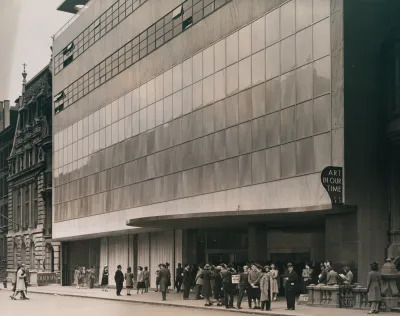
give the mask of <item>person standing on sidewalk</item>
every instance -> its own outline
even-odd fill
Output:
[[[145,293],[148,293],[148,290],[150,286],[150,272],[148,271],[148,267],[146,266],[145,265],[143,273],[143,277],[145,285]]]
[[[203,298],[202,295],[203,279],[199,276],[201,276],[202,270],[200,266],[199,265],[195,280],[196,286],[195,285],[196,293],[196,300],[199,300]]]
[[[239,275],[240,275],[239,284],[239,291],[237,301],[237,308],[240,309],[241,309],[241,303],[246,292],[249,298],[248,287],[249,289],[248,276],[248,266],[246,265],[242,267],[244,268],[240,268]],[[249,308],[251,308],[251,300],[248,300]]]
[[[371,308],[368,314],[377,313],[379,313],[379,307],[382,300],[382,295],[381,297],[382,289],[382,281],[380,273],[377,271],[379,270],[378,263],[374,262],[370,264],[370,266],[371,270],[368,275],[367,283],[368,301],[371,305]]]
[[[228,310],[228,308],[233,308],[234,300],[234,287],[232,283],[232,275],[236,274],[236,272],[233,268],[233,265],[230,263],[227,268],[225,264],[220,266],[222,266],[221,274],[223,290],[224,294],[224,300],[225,306]]]
[[[121,292],[123,287],[124,277],[124,276],[121,270],[122,270],[121,264],[117,266],[117,272],[116,270],[114,278],[116,285],[116,292],[117,296],[121,296]]]
[[[181,287],[183,279],[183,271],[182,264],[180,263],[178,263],[178,267],[176,269],[175,282],[175,286],[177,290],[177,294],[178,293],[181,291]]]
[[[25,294],[26,289],[25,280],[25,275],[26,277],[25,271],[21,265],[17,273],[16,284],[16,290],[14,295],[12,296],[14,297],[13,300],[20,292],[20,299],[25,300],[23,299],[28,299]]]
[[[128,266],[127,271],[125,274],[126,287],[127,291],[127,295],[130,296],[130,290],[133,289],[133,281],[134,275],[131,270],[131,267],[129,267]]]
[[[260,307],[260,290],[259,283],[261,279],[262,276],[261,271],[256,265],[257,264],[253,264],[251,270],[248,275],[248,282],[250,286],[249,290],[250,294],[249,301],[250,299],[250,306],[251,304],[251,300],[254,300],[254,309],[259,309]]]
[[[165,301],[166,299],[166,295],[168,287],[168,283],[170,279],[170,274],[165,264],[161,264],[160,273],[159,271],[160,285],[160,290],[162,294],[162,300]]]
[[[156,291],[154,292],[158,292],[160,283],[160,279],[159,275],[161,267],[161,263],[160,265],[159,263],[158,268],[155,273],[156,275]]]
[[[102,275],[102,279],[101,283],[102,291],[108,291],[107,288],[109,281],[109,272],[108,267],[106,264],[103,269]]]
[[[143,269],[140,265],[138,268],[137,281],[137,294],[139,294],[139,290],[141,290],[141,294],[143,294],[145,288],[144,275]]]
[[[165,264],[165,266],[167,270],[169,275],[168,280],[167,294],[168,292],[169,294],[169,287],[172,285],[171,280],[171,276],[170,265],[167,261]]]
[[[271,285],[270,287],[271,282],[271,278],[270,271],[269,273],[270,267],[265,265],[261,280],[260,281],[260,294],[261,310],[264,311],[264,309],[269,312],[271,309],[271,297],[272,299],[271,290]]]
[[[212,304],[210,298],[212,295],[211,281],[213,277],[211,271],[210,272],[211,266],[208,264],[206,264],[203,269],[200,275],[200,277],[203,281],[203,286],[202,291],[203,297],[204,297],[206,301],[205,306],[211,306]]]
[[[298,280],[298,278],[297,274],[293,269],[293,265],[289,262],[287,266],[288,268],[288,275],[286,278],[286,294],[287,306],[287,310],[295,310],[295,297]]]
[[[272,300],[275,301],[277,300],[277,296],[279,292],[278,280],[279,274],[279,273],[274,264],[271,264],[271,272],[270,270],[271,276],[271,286]]]
[[[216,266],[218,267],[215,267],[213,272],[214,276],[214,288],[213,286],[214,297],[217,302],[217,306],[222,306],[222,299],[223,295],[222,290],[222,282],[221,271],[222,267],[220,266]]]
[[[190,265],[188,264],[186,264],[184,269],[183,270],[183,278],[182,282],[183,286],[183,298],[184,300],[188,300],[191,286],[191,282]]]

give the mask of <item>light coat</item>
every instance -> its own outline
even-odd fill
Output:
[[[271,289],[271,293],[279,293],[278,281],[278,277],[279,275],[278,270],[274,269],[270,271],[271,279],[271,285],[270,283]]]
[[[16,291],[26,291],[25,280],[25,273],[23,269],[19,269],[17,273],[16,286]]]
[[[260,290],[261,292],[260,301],[270,301],[271,299],[270,295],[272,294],[269,292],[270,286],[270,282],[271,278],[270,273],[264,273],[263,276],[262,275],[259,285],[260,283]]]
[[[380,273],[376,271],[370,271],[368,275],[367,285],[368,297],[368,301],[371,302],[380,302],[382,299],[381,293],[382,285],[382,281]]]

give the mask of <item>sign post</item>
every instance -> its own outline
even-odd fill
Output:
[[[332,205],[343,205],[343,172],[342,167],[337,167],[329,166],[324,168],[321,174],[321,180],[322,184],[328,193],[331,199]]]

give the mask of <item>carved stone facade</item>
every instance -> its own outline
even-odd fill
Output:
[[[52,141],[51,132],[51,110],[52,104],[51,71],[48,65],[26,84],[25,82],[26,72],[23,73],[24,81],[22,95],[17,101],[18,113],[17,125],[12,150],[9,158],[8,215],[8,233],[7,237],[8,251],[8,260],[7,265],[8,279],[10,282],[18,264],[24,263],[35,277],[30,280],[34,284],[41,273],[56,273],[60,270],[59,263],[59,243],[51,242],[52,233],[51,194]]]

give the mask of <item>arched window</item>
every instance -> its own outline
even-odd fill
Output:
[[[30,246],[30,262],[29,269],[33,270],[36,269],[35,262],[35,254],[34,249],[35,251],[35,245],[33,241],[31,241]]]
[[[47,243],[49,244],[46,244],[46,248],[45,265],[45,271],[48,272],[54,272],[54,250],[51,244]]]
[[[24,241],[22,241],[21,244],[21,264],[26,264],[26,246]]]

